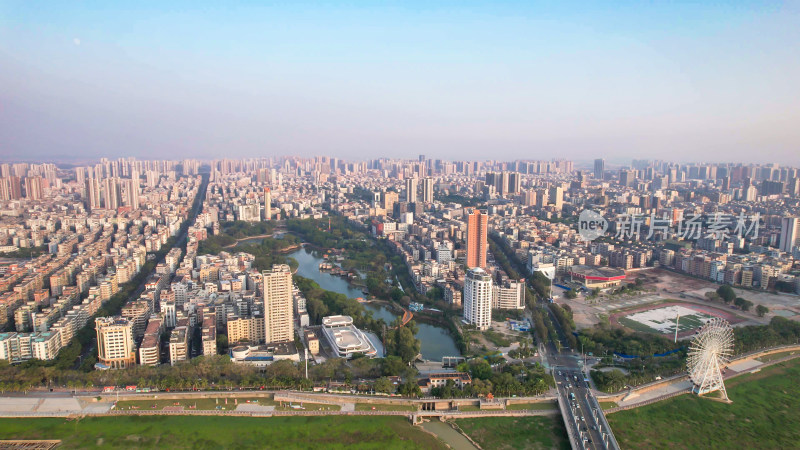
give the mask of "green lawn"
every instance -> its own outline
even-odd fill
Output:
[[[527,417],[495,417],[460,419],[454,421],[467,435],[485,449],[566,449],[570,448],[563,422],[560,416],[531,416]]]
[[[558,404],[555,402],[535,402],[531,403],[521,403],[508,405],[506,408],[508,410],[558,410]]]
[[[599,401],[599,406],[600,404],[601,409],[605,410],[618,407],[619,406],[616,402],[606,401]]]
[[[134,409],[143,410],[162,410],[166,407],[182,407],[186,410],[194,409],[199,410],[212,410],[217,409],[232,410],[236,409],[236,401],[240,404],[251,403],[266,406],[277,404],[268,398],[239,398],[235,401],[234,398],[228,398],[228,404],[225,403],[225,398],[184,398],[186,399],[170,400],[165,399],[151,400],[118,401],[115,409],[122,410]]]
[[[92,417],[76,420],[49,418],[19,419],[0,419],[0,435],[4,439],[63,439],[62,448],[180,448],[203,449],[232,448],[321,448],[440,449],[445,447],[438,439],[413,427],[405,417],[378,416],[360,417],[288,417],[252,418],[195,416],[121,416],[117,417]]]
[[[608,420],[622,448],[733,448],[795,448],[800,440],[800,421],[796,420],[797,412],[800,407],[800,360],[796,359],[761,370],[756,373],[739,376],[726,383],[728,394],[733,403],[727,404],[691,395],[684,395],[651,405],[609,415]]]
[[[475,405],[461,405],[457,407],[459,411],[471,412],[474,411],[480,411],[480,407]]]
[[[780,359],[798,353],[795,349],[794,351],[787,351],[771,354],[756,358],[759,361],[764,362],[768,362]]]
[[[617,319],[620,324],[635,331],[656,334],[662,334],[657,330],[652,328],[644,324],[629,318],[625,317],[621,317]]]
[[[355,411],[369,411],[373,410],[378,411],[416,411],[417,409],[414,405],[394,404],[377,404],[355,403]]]

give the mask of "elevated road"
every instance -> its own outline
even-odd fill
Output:
[[[580,355],[576,354],[573,349],[567,348],[563,332],[549,308],[544,306],[551,318],[562,345],[557,347],[556,342],[550,341],[546,343],[545,348],[548,364],[556,381],[559,407],[568,433],[570,444],[573,449],[605,449],[618,450],[619,446],[600,406],[591,390],[589,382],[581,364]]]

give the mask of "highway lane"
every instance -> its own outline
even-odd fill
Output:
[[[582,363],[581,356],[572,349],[567,347],[564,331],[560,327],[558,322],[547,306],[543,303],[539,305],[546,310],[554,325],[560,342],[549,340],[545,346],[548,364],[556,381],[559,394],[567,404],[567,417],[563,418],[566,426],[571,427],[573,433],[580,442],[572,442],[573,446],[584,449],[615,449],[619,448],[604,417],[603,412],[592,392]]]

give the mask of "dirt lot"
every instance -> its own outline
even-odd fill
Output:
[[[704,293],[716,290],[720,285],[712,282],[698,279],[662,269],[654,269],[631,272],[627,275],[630,280],[644,276],[644,287],[648,290],[639,294],[607,296],[604,295],[593,301],[581,296],[573,300],[559,298],[558,303],[566,303],[572,308],[576,325],[579,329],[593,326],[621,310],[629,310],[672,299],[678,301],[710,306],[725,311],[730,309],[732,313],[743,318],[737,326],[768,323],[771,318],[777,315],[800,321],[800,297],[795,295],[779,294],[753,290],[734,289],[737,295],[750,301],[757,305],[761,304],[769,308],[771,312],[761,319],[752,312],[746,313],[720,303],[708,303]]]
[[[653,269],[653,270],[638,272],[633,276],[646,276],[647,279],[644,285],[655,287],[656,291],[661,292],[665,292],[678,293],[706,288],[711,288],[716,289],[717,285],[711,282],[681,275],[673,272],[662,269]]]

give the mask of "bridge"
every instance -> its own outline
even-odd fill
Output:
[[[398,328],[405,326],[408,322],[412,320],[413,316],[413,313],[409,310],[403,308],[404,313],[402,319],[402,321]]]
[[[602,449],[619,450],[619,446],[607,421],[603,411],[580,370],[564,368],[558,371],[556,376],[559,408],[566,427],[569,440],[573,449]]]
[[[556,328],[559,339],[546,341],[542,349],[546,355],[546,359],[556,383],[559,408],[564,421],[571,447],[575,449],[602,449],[619,450],[619,446],[601,408],[592,391],[588,377],[584,372],[576,354],[569,350],[561,351],[556,343],[564,344],[564,333],[550,309],[545,307]]]

